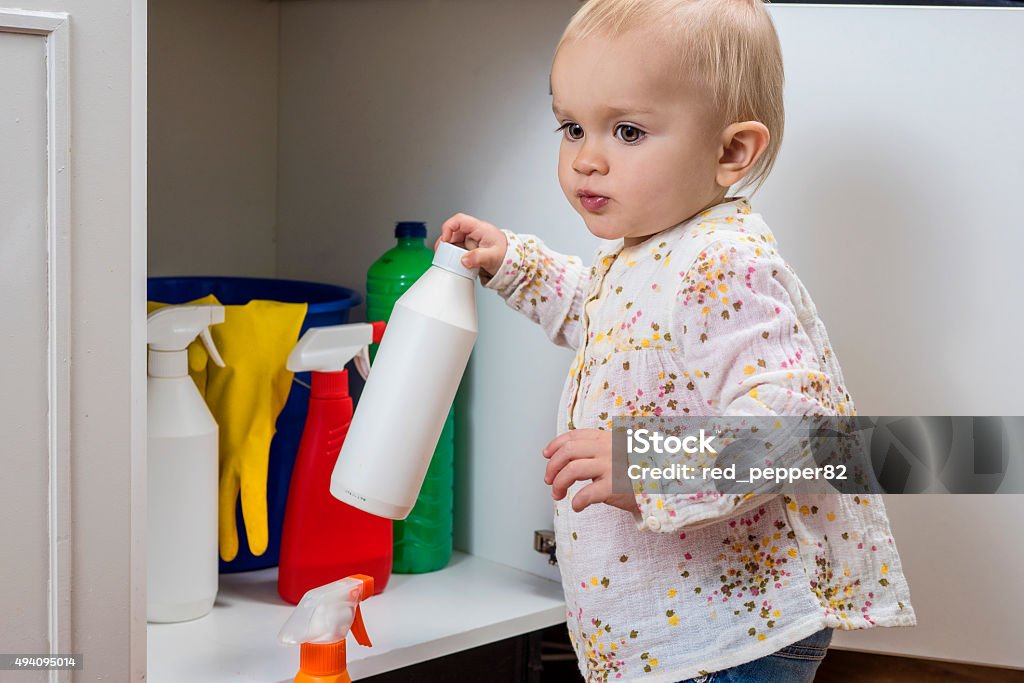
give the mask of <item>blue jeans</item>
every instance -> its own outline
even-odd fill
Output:
[[[706,676],[699,676],[679,683],[811,683],[814,679],[817,668],[825,657],[827,648],[832,638],[833,628],[826,628],[820,631],[764,657],[733,667],[713,672]]]

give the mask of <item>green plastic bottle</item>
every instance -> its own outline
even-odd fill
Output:
[[[450,410],[417,500],[409,516],[393,524],[393,573],[425,573],[446,567],[452,553],[453,519],[453,484],[454,438],[453,411]],[[397,300],[431,265],[434,255],[433,250],[425,245],[426,227],[423,222],[399,222],[394,229],[398,244],[383,255],[369,268],[367,279],[367,321],[388,320]],[[370,347],[371,361],[375,356],[377,344]]]

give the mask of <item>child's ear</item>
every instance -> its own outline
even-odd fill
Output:
[[[727,188],[739,182],[750,170],[769,145],[770,135],[766,125],[756,121],[746,121],[731,124],[722,131],[717,174],[717,185]]]

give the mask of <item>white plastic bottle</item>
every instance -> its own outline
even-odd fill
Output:
[[[212,358],[220,367],[224,364],[212,341],[209,326],[224,322],[224,307],[215,305],[163,307],[149,315],[147,323],[148,359],[147,547],[147,620],[151,622],[177,622],[199,618],[211,611],[218,589],[218,426],[188,372],[187,347],[198,335]]]
[[[414,505],[477,336],[475,296],[476,269],[466,269],[460,262],[467,251],[448,243],[440,243],[431,266],[395,304],[333,472],[330,491],[337,499],[376,515],[393,519],[405,519]]]

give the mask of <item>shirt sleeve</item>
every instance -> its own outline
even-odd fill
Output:
[[[508,231],[503,231],[509,241],[501,268],[491,279],[481,274],[481,282],[487,288],[496,290],[509,306],[541,326],[545,333],[555,344],[575,349],[579,347],[582,338],[581,311],[591,283],[592,269],[584,266],[578,257],[562,254],[550,249],[538,238],[532,235],[521,235]]]
[[[835,415],[835,408],[831,398],[831,380],[818,366],[815,348],[801,320],[816,315],[808,297],[805,303],[800,282],[780,257],[770,247],[728,239],[713,243],[700,253],[683,278],[676,305],[676,325],[689,382],[693,383],[712,414],[726,417]],[[637,493],[639,511],[633,515],[638,528],[666,532],[702,527],[758,508],[778,494],[746,493],[741,495],[702,491],[694,493],[660,494]]]

